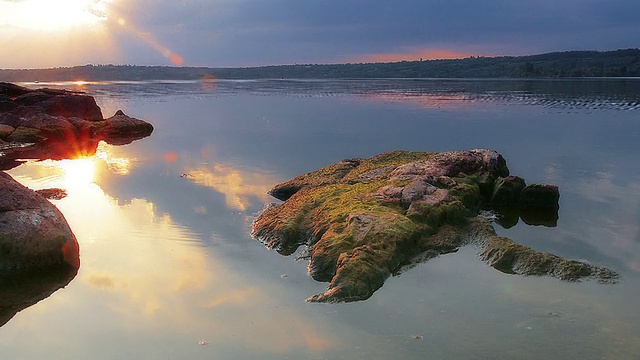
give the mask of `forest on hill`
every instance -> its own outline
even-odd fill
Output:
[[[281,79],[394,78],[569,78],[592,77],[640,77],[640,49],[623,49],[612,51],[572,51],[523,56],[473,57],[462,59],[406,61],[387,63],[306,64],[232,68],[147,66],[121,65],[90,65],[45,69],[0,69],[0,81],[18,82],[23,81],[66,81],[81,80],[104,81],[171,80],[192,80],[207,77],[223,79]]]

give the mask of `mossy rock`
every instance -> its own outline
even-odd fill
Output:
[[[11,134],[7,136],[5,140],[10,142],[21,143],[32,143],[41,142],[47,139],[46,136],[44,136],[42,131],[38,129],[26,127],[21,126],[14,130]]]
[[[293,254],[301,244],[307,246],[310,254],[309,273],[315,280],[331,282],[325,292],[312,296],[307,300],[322,302],[354,301],[367,299],[392,275],[415,262],[452,252],[470,241],[482,245],[481,257],[500,271],[529,275],[548,275],[567,280],[576,280],[586,277],[596,277],[604,281],[615,281],[617,275],[609,270],[539,252],[497,236],[488,220],[478,216],[481,210],[492,210],[492,200],[506,190],[505,182],[517,184],[509,187],[505,199],[520,199],[520,193],[524,188],[524,180],[510,176],[505,159],[495,151],[483,149],[437,153],[396,151],[382,154],[366,159],[347,159],[275,186],[269,193],[285,203],[266,208],[253,223],[252,235],[267,245],[285,255]],[[557,213],[558,205],[548,207],[554,186],[543,186],[544,190],[544,210]],[[526,194],[527,210],[538,205]]]

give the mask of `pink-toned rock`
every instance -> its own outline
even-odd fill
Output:
[[[59,267],[67,267],[78,268],[80,264],[78,243],[64,217],[57,208],[43,197],[18,183],[6,173],[0,171],[0,273],[20,272]]]

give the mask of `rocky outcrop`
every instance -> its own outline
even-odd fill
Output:
[[[497,235],[489,221],[479,214],[484,210],[491,210],[498,219],[510,223],[522,216],[523,221],[535,225],[556,225],[559,194],[558,187],[550,185],[526,185],[524,179],[510,176],[505,159],[494,150],[476,150],[439,153],[427,153],[399,151],[378,155],[368,159],[348,159],[275,186],[269,194],[285,202],[265,209],[253,223],[252,235],[267,245],[285,255],[293,253],[301,245],[308,246],[310,258],[308,269],[313,279],[329,282],[327,290],[308,299],[320,302],[353,301],[366,299],[382,286],[389,276],[415,264],[441,254],[455,252],[460,246],[470,243],[479,244],[481,258],[500,271],[524,275],[545,275],[571,281],[592,277],[604,282],[615,282],[618,276],[611,270],[537,251]]]
[[[113,145],[123,145],[150,135],[154,128],[150,123],[127,116],[120,109],[112,117],[104,119],[100,108],[92,97],[83,93],[51,89],[40,89],[34,90],[7,83],[0,83],[0,169],[8,169],[16,164],[13,160],[18,158],[57,159],[75,157],[94,153],[99,141],[103,140]]]

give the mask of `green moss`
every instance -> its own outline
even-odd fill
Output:
[[[42,135],[42,131],[38,129],[23,127],[19,127],[8,136],[4,139],[11,142],[20,142],[24,143],[41,141],[46,138]]]
[[[368,172],[378,169],[389,168],[389,172],[397,167],[414,161],[429,159],[434,153],[420,152],[395,151],[382,154],[366,159],[362,159],[358,167],[350,171],[344,178],[345,181],[366,181],[360,178],[360,176]]]
[[[477,214],[489,202],[495,181],[500,173],[508,172],[503,163],[491,161],[500,156],[487,149],[465,152],[450,152],[436,161],[429,161],[433,153],[395,151],[366,159],[351,159],[302,175],[275,187],[274,191],[288,198],[283,205],[264,211],[254,223],[253,235],[268,241],[284,241],[280,246],[288,251],[303,243],[311,247],[310,273],[315,280],[331,282],[326,292],[312,297],[311,301],[350,301],[366,299],[383,284],[388,276],[426,253],[428,258],[455,251],[469,237],[486,240],[486,260],[499,269],[523,267],[512,271],[531,274],[543,273],[562,278],[570,270],[578,274],[583,273],[572,269],[580,267],[564,265],[558,262],[560,258],[542,254],[503,238],[498,238],[487,220],[477,220]],[[450,178],[441,175],[448,173],[463,174]],[[401,180],[389,179],[393,171]],[[414,163],[406,168],[400,166]]]

